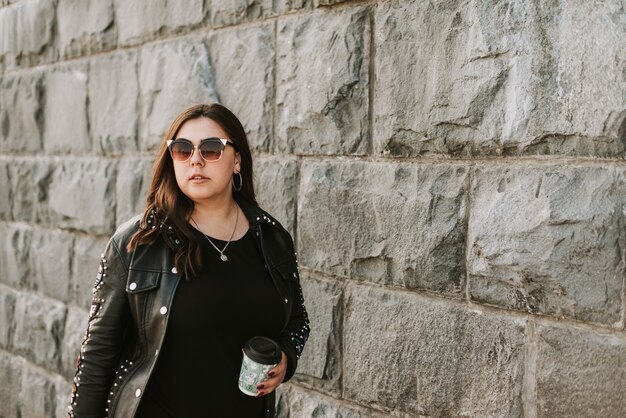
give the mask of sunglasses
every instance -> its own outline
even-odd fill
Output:
[[[204,161],[211,162],[215,162],[220,159],[227,144],[232,146],[236,149],[235,145],[227,139],[219,138],[211,138],[203,139],[198,146],[193,145],[191,141],[183,138],[172,140],[167,140],[167,146],[174,161],[183,162],[188,161],[192,156],[195,149],[197,148]]]

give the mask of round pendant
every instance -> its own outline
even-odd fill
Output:
[[[221,254],[220,257],[221,260],[223,261],[227,261],[228,259],[228,258],[225,254]]]

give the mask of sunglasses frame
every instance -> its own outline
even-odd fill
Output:
[[[211,163],[212,162],[216,162],[220,160],[224,152],[226,145],[230,145],[236,149],[235,145],[227,139],[223,138],[212,137],[208,138],[202,139],[198,145],[194,145],[191,141],[185,138],[170,139],[166,141],[167,147],[170,153],[170,155],[173,161],[182,162],[186,162],[190,160],[197,149],[203,161]],[[224,148],[220,152],[220,154],[218,158],[214,160],[209,160],[205,159],[199,149],[202,144],[207,141],[212,141],[214,140],[219,140],[223,144]],[[182,160],[176,160],[172,155],[171,144],[176,141],[185,142],[192,146],[192,151],[188,159]]]

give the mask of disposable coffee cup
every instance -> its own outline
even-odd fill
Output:
[[[240,390],[244,393],[250,396],[256,396],[257,392],[256,386],[268,377],[267,373],[279,363],[282,358],[282,351],[280,347],[276,342],[269,338],[260,336],[250,338],[245,344],[243,352],[244,352],[238,385]]]

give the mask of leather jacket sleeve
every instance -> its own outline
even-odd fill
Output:
[[[96,282],[94,286],[92,303],[89,315],[88,325],[77,362],[77,369],[73,382],[71,403],[68,409],[70,417],[93,418],[108,415],[107,398],[114,379],[115,373],[127,327],[132,323],[125,290],[125,283],[127,275],[127,267],[123,260],[117,243],[111,238],[102,256]]]
[[[288,381],[295,373],[299,359],[310,333],[309,318],[304,304],[304,300],[298,272],[296,255],[291,237],[289,236],[288,242],[290,246],[291,254],[293,254],[289,262],[283,264],[280,269],[281,273],[287,280],[289,292],[293,303],[290,316],[286,327],[277,338],[277,342],[285,353],[288,359],[287,371],[283,382]]]

